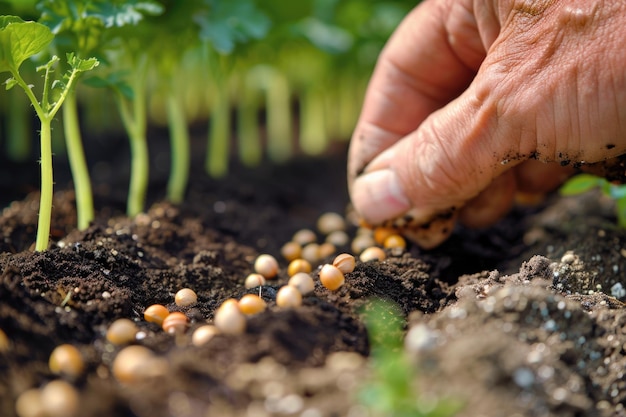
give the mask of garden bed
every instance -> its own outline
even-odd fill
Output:
[[[74,204],[63,156],[56,159],[58,177],[52,224],[53,245],[46,252],[31,252],[36,230],[38,196],[36,192],[9,204],[0,217],[0,327],[9,337],[9,346],[0,356],[0,416],[15,416],[15,399],[24,391],[57,378],[48,368],[48,357],[55,347],[66,342],[79,348],[87,364],[86,373],[73,383],[81,394],[80,416],[303,416],[375,416],[362,398],[363,388],[376,374],[363,315],[374,298],[398,304],[406,319],[406,353],[415,371],[415,398],[425,414],[437,401],[457,403],[459,416],[626,416],[626,309],[618,298],[626,269],[625,232],[616,228],[611,201],[597,194],[563,198],[551,196],[538,207],[516,208],[505,220],[485,231],[458,229],[450,240],[435,250],[388,250],[386,261],[359,262],[338,291],[332,293],[319,283],[300,308],[286,309],[275,306],[276,289],[287,282],[286,261],[279,257],[280,247],[300,228],[314,228],[318,215],[330,211],[345,213],[348,202],[345,180],[345,145],[339,145],[324,158],[297,157],[284,164],[248,169],[234,164],[226,180],[211,180],[203,173],[193,171],[186,200],[180,207],[161,201],[167,174],[157,150],[168,147],[165,136],[151,137],[153,176],[149,210],[133,219],[123,216],[128,168],[123,140],[94,141],[87,159],[99,161],[94,176],[97,219],[86,231],[76,232]],[[271,253],[281,260],[279,277],[260,289],[269,309],[248,319],[244,335],[217,335],[201,348],[190,344],[192,331],[213,317],[216,308],[226,299],[260,291],[244,289],[244,282],[258,253]],[[119,349],[105,340],[107,325],[121,317],[133,319],[142,332],[138,343],[156,352],[167,364],[163,371],[136,384],[122,385],[111,374],[111,365]],[[156,302],[187,314],[191,328],[175,337],[143,319],[143,309]],[[196,290],[199,303],[183,309],[174,303],[174,293],[185,286]]]

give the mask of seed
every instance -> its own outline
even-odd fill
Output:
[[[306,295],[314,290],[314,281],[308,273],[302,272],[298,272],[291,277],[288,283],[288,285],[296,288],[302,295]]]
[[[280,288],[276,295],[276,303],[279,307],[288,308],[292,308],[299,307],[302,303],[302,295],[298,289],[292,286],[288,285]]]
[[[338,246],[344,246],[348,244],[349,242],[349,237],[347,233],[343,231],[335,231],[329,234],[328,234],[325,240],[326,242],[331,243],[337,247]]]
[[[184,313],[180,312],[172,312],[165,318],[162,324],[163,330],[169,334],[180,333],[184,332],[188,324],[188,319]]]
[[[344,253],[337,256],[333,261],[333,265],[339,269],[344,275],[353,272],[355,267],[356,259],[350,254]]]
[[[163,366],[162,362],[160,363],[152,351],[144,346],[136,345],[132,345],[122,349],[117,355],[112,364],[112,372],[114,376],[119,382],[126,383],[135,383],[151,375],[159,374],[159,365]]]
[[[246,319],[243,313],[241,312],[238,301],[233,299],[228,299],[216,310],[214,318],[214,323],[220,332],[228,334],[240,334],[244,332],[246,328]]]
[[[252,315],[263,312],[266,308],[266,302],[262,298],[255,294],[245,294],[239,301],[239,308],[242,313],[248,315]]]
[[[332,243],[326,242],[319,245],[318,253],[319,259],[323,259],[331,256],[336,253],[336,247]]]
[[[1,329],[0,330],[0,352],[6,352],[9,350],[10,346],[10,342],[5,332]]]
[[[204,345],[210,341],[216,334],[219,334],[219,331],[216,326],[212,325],[204,325],[199,327],[193,332],[192,337],[192,344],[195,346],[200,346]]]
[[[144,317],[146,321],[158,324],[160,327],[163,323],[163,321],[169,314],[169,310],[164,306],[159,304],[155,304],[148,307],[144,312]]]
[[[316,243],[309,243],[302,248],[302,255],[301,253],[302,258],[308,261],[312,264],[318,262],[320,258],[319,247],[320,245]]]
[[[278,263],[276,259],[272,256],[268,254],[262,254],[257,257],[254,264],[254,270],[265,278],[268,279],[274,278],[278,272]]]
[[[302,248],[300,244],[293,241],[289,241],[282,246],[280,250],[282,256],[288,261],[292,261],[300,257]]]
[[[44,411],[47,417],[72,417],[78,415],[79,403],[79,395],[76,389],[70,384],[62,380],[54,380],[45,385],[41,392],[40,400]]]
[[[175,295],[175,302],[177,306],[184,307],[188,307],[193,305],[197,303],[197,294],[192,289],[188,288],[183,288],[178,291]]]
[[[245,282],[245,288],[248,289],[254,288],[265,285],[266,281],[264,277],[260,274],[256,273],[252,273],[247,276]]]
[[[81,376],[85,368],[84,360],[79,350],[75,346],[68,344],[63,344],[56,347],[52,352],[49,358],[49,367],[52,372],[57,375],[60,375],[75,379]]]
[[[332,232],[345,230],[346,226],[346,223],[343,217],[337,213],[331,212],[322,214],[318,219],[317,224],[318,229],[322,234],[326,235]]]
[[[288,274],[290,277],[300,272],[310,273],[312,269],[310,262],[304,259],[298,259],[291,261],[288,267]]]
[[[127,344],[134,341],[136,334],[138,330],[134,322],[130,320],[125,318],[121,318],[113,322],[109,327],[106,334],[106,339],[110,342],[116,345],[120,345]]]
[[[35,388],[29,389],[21,393],[17,399],[15,405],[15,411],[19,417],[44,417],[46,413],[44,406],[41,400],[41,390]]]
[[[360,234],[355,237],[352,242],[351,246],[352,252],[356,254],[360,254],[364,250],[369,247],[376,245],[374,239],[371,235],[365,234]]]
[[[319,275],[321,283],[329,290],[334,291],[341,287],[344,284],[345,280],[344,274],[336,266],[329,264],[325,264],[320,271]]]
[[[373,246],[364,250],[361,254],[359,258],[362,262],[366,262],[375,260],[382,261],[386,258],[386,254],[383,249]]]
[[[295,242],[303,246],[304,246],[310,243],[316,242],[318,236],[312,230],[308,229],[301,229],[294,234],[291,240]]]
[[[393,248],[402,248],[402,249],[406,248],[406,240],[400,235],[396,234],[392,234],[385,239],[383,244],[384,248],[390,249]]]
[[[390,236],[393,235],[397,235],[398,231],[394,228],[388,227],[379,226],[374,229],[374,237],[375,243],[379,245],[383,245],[385,240]]]

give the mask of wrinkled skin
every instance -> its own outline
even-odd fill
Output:
[[[381,54],[368,88],[363,108],[351,142],[348,165],[350,194],[356,211],[370,224],[395,224],[400,217],[415,219],[412,228],[428,232],[428,222],[442,213],[455,213],[445,218],[451,226],[457,218],[471,226],[485,227],[510,210],[515,192],[540,193],[554,189],[572,173],[572,165],[602,161],[626,153],[626,5],[623,1],[603,0],[426,0],[412,11],[399,26]],[[436,246],[450,234],[451,227],[439,228],[423,244],[427,247]]]

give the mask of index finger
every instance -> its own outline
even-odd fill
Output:
[[[403,20],[381,53],[367,90],[361,114],[353,135],[349,153],[348,172],[350,184],[373,158],[405,136],[416,129],[429,114],[442,107],[457,96],[469,85],[485,56],[485,45],[490,39],[482,39],[478,31],[471,0],[428,0],[417,7]],[[488,33],[483,37],[496,38]]]

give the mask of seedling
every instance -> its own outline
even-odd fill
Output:
[[[43,72],[44,83],[41,100],[37,99],[30,85],[24,80],[19,72],[20,65],[27,59],[44,51],[52,41],[54,36],[46,26],[32,21],[27,22],[16,16],[0,16],[0,72],[10,72],[12,76],[5,83],[7,90],[17,85],[21,87],[28,97],[41,123],[40,136],[41,158],[41,190],[39,218],[35,251],[47,250],[49,237],[52,206],[53,186],[52,152],[51,147],[51,122],[59,110],[80,73],[91,70],[99,64],[96,58],[80,59],[72,53],[67,53],[67,64],[69,68],[62,78],[53,80],[54,68],[59,60],[58,56],[52,56],[48,62],[38,67],[36,72]]]
[[[403,343],[402,339],[404,318],[398,306],[394,303],[377,300],[368,305],[365,314],[365,320],[370,340],[372,368],[372,377],[363,387],[359,394],[360,401],[371,410],[373,416],[416,417],[446,417],[451,416],[459,410],[459,403],[455,401],[448,401],[440,400],[434,403],[430,399],[427,405],[421,398],[415,387],[415,369],[403,352]]]
[[[571,178],[561,187],[560,191],[561,195],[567,196],[578,195],[598,187],[604,194],[616,201],[616,213],[618,224],[621,228],[626,228],[626,185],[617,185],[610,182],[604,178],[589,174],[580,174]]]

